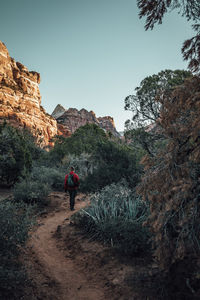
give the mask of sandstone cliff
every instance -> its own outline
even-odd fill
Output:
[[[120,134],[116,130],[113,118],[109,116],[97,118],[94,112],[92,111],[88,111],[85,109],[81,109],[80,111],[74,108],[70,108],[67,110],[62,107],[59,103],[54,110],[52,114],[53,117],[57,120],[58,124],[62,124],[66,128],[72,133],[81,126],[85,125],[88,123],[94,123],[98,125],[100,127],[108,132],[110,132],[115,136],[120,138]]]
[[[42,148],[50,144],[50,139],[58,133],[57,124],[56,120],[51,116],[47,114],[41,105],[41,97],[39,89],[40,77],[39,73],[28,70],[25,66],[11,58],[5,45],[0,40],[0,123],[5,120],[13,126],[21,128],[29,128]]]
[[[40,74],[36,72],[28,70],[25,66],[11,58],[5,45],[0,40],[0,124],[5,120],[14,127],[21,128],[26,128],[30,130],[36,138],[37,143],[42,147],[51,145],[50,139],[59,133],[65,136],[69,136],[78,128],[88,123],[94,123],[107,131],[112,133],[115,136],[119,137],[119,134],[116,130],[114,123],[113,118],[109,117],[97,118],[93,111],[88,112],[87,110],[83,109],[79,111],[74,108],[66,109],[60,105],[57,106],[51,116],[45,112],[44,108],[41,105],[41,97],[39,89],[40,78]]]

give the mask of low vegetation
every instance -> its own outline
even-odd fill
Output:
[[[147,228],[142,226],[143,222],[146,221],[149,211],[148,205],[141,201],[140,197],[138,196],[130,190],[125,182],[123,182],[116,184],[112,184],[103,188],[100,192],[95,194],[91,197],[90,204],[86,209],[82,210],[73,216],[73,221],[85,232],[94,239],[97,239],[106,244],[110,245],[122,254],[125,254],[131,256],[135,255],[140,256],[150,251],[150,234]]]
[[[0,125],[0,186],[11,186],[17,182],[20,177],[24,177],[30,172],[32,165],[33,160],[38,156],[41,151],[34,143],[34,139],[29,132],[25,131],[18,130],[4,123],[5,124]]]
[[[10,201],[4,201],[6,200],[0,202],[0,268],[0,299],[19,299],[18,297],[23,295],[23,289],[27,282],[28,281],[24,267],[19,261],[19,257],[21,253],[22,249],[26,242],[28,238],[28,233],[33,223],[33,219],[31,216],[32,214],[30,208],[22,204],[17,204]]]

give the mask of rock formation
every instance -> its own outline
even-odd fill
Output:
[[[70,108],[66,111],[59,103],[54,110],[52,114],[53,117],[57,120],[58,124],[61,124],[72,133],[81,126],[85,125],[88,123],[94,123],[98,125],[100,127],[108,132],[111,132],[114,136],[119,137],[121,137],[120,136],[115,127],[114,121],[112,117],[109,116],[97,118],[94,112],[92,111],[88,111],[85,109],[81,109],[80,111],[74,108]]]
[[[69,136],[78,128],[88,123],[94,123],[98,125],[115,136],[119,137],[119,134],[116,130],[114,123],[113,118],[109,117],[97,118],[94,112],[83,109],[79,111],[74,108],[70,108],[67,110],[60,105],[57,106],[51,116],[45,112],[44,108],[41,105],[41,97],[39,89],[40,78],[40,74],[36,72],[28,70],[25,66],[11,58],[5,45],[0,40],[0,123],[5,121],[13,126],[19,128],[28,128],[36,138],[37,143],[42,147],[51,145],[51,140],[55,135],[60,134],[65,136]]]
[[[0,113],[0,123],[5,120],[13,126],[20,128],[28,128],[33,134],[35,136],[38,143],[42,147],[49,145],[51,138],[59,133],[57,127],[57,122],[53,117],[47,114],[41,105],[41,97],[39,89],[40,77],[39,73],[28,70],[25,66],[11,58],[5,45],[0,40]]]
[[[60,117],[62,115],[64,115],[62,114],[66,111],[64,107],[59,104],[58,104],[54,110],[52,114],[52,117],[56,119]]]

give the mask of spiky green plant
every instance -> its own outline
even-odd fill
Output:
[[[78,225],[93,238],[101,241],[112,246],[122,253],[133,255],[138,255],[145,252],[149,249],[149,239],[150,235],[147,228],[143,227],[143,223],[147,218],[149,211],[148,205],[141,200],[141,198],[132,191],[127,188],[126,184],[112,184],[101,190],[101,192],[94,194],[91,198],[90,205],[77,214],[73,218]]]

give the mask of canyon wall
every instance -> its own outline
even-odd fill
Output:
[[[22,64],[11,58],[5,45],[0,40],[0,123],[6,122],[15,127],[20,128],[28,128],[36,138],[36,142],[43,148],[52,144],[51,139],[56,135],[70,136],[78,128],[88,123],[94,123],[103,129],[115,136],[118,137],[120,136],[115,127],[113,119],[110,116],[97,118],[93,111],[88,111],[85,109],[78,110],[74,108],[70,108],[67,110],[60,105],[57,105],[52,115],[47,114],[41,104],[41,97],[39,89],[40,78],[40,74],[34,71],[30,71]]]
[[[30,130],[36,138],[38,144],[42,147],[48,146],[52,137],[58,134],[57,123],[53,117],[47,114],[41,105],[41,97],[39,89],[40,78],[40,74],[33,71],[29,71],[25,66],[11,58],[5,45],[0,40],[0,123],[5,121],[13,126],[19,128],[26,128]]]

